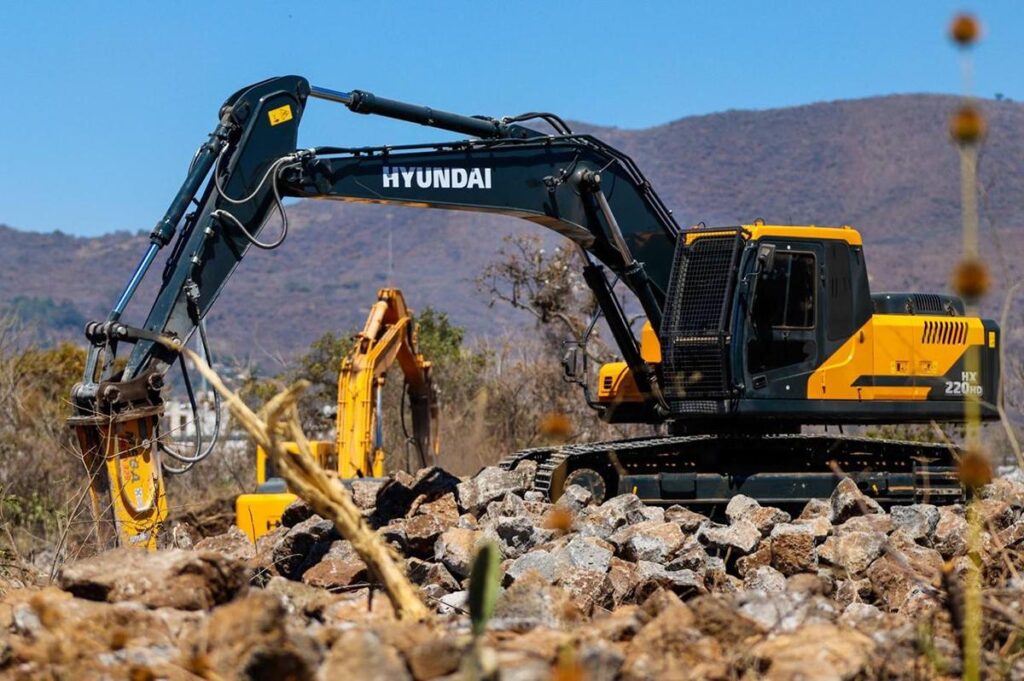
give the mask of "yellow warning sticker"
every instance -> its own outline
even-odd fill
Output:
[[[996,348],[996,335],[995,331],[990,331],[988,335],[988,344],[989,348]]]
[[[282,123],[292,120],[293,117],[290,105],[287,104],[280,107],[273,109],[268,112],[269,121],[271,126],[275,126]]]

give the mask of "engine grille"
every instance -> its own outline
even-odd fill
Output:
[[[700,237],[687,247],[682,236],[676,248],[671,281],[659,340],[662,348],[665,397],[675,412],[691,412],[699,400],[729,397],[732,393],[728,360],[729,354],[731,301],[739,255],[744,243],[740,230],[732,230],[728,234]],[[704,412],[712,405],[702,403],[697,411]]]

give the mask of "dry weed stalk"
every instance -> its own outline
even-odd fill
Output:
[[[232,414],[257,444],[270,454],[276,470],[287,483],[290,490],[308,503],[320,515],[334,522],[341,535],[350,542],[355,550],[384,588],[399,619],[419,621],[429,619],[430,613],[389,547],[367,525],[360,511],[338,479],[331,476],[316,463],[298,419],[297,400],[308,385],[308,381],[299,381],[270,400],[257,414],[253,413],[235,393],[225,386],[221,379],[197,354],[186,348],[179,348],[215,390],[223,396]],[[297,443],[298,453],[289,453],[282,444],[286,439]]]

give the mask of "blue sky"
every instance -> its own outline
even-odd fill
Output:
[[[550,110],[572,119],[631,128],[656,125],[684,116],[733,109],[765,109],[828,100],[907,92],[959,92],[960,74],[956,51],[945,38],[946,25],[957,9],[972,9],[983,21],[986,36],[976,52],[976,94],[1024,99],[1024,77],[1019,42],[1024,24],[1024,4],[931,1],[783,2],[486,2],[165,2],[8,2],[0,12],[0,80],[4,89],[0,135],[0,222],[24,229],[91,235],[116,230],[149,230],[179,186],[192,152],[215,124],[219,103],[239,87],[275,74],[298,73],[318,85],[341,90],[366,89],[381,95],[465,113],[502,115],[537,109]],[[316,101],[307,111],[299,144],[363,145],[440,139],[436,130],[354,115],[338,105]]]

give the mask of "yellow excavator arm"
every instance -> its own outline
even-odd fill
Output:
[[[430,373],[431,365],[417,350],[413,320],[400,289],[383,288],[378,293],[378,300],[372,307],[363,330],[356,337],[353,349],[342,363],[338,386],[337,436],[338,472],[344,478],[368,476],[379,477],[384,474],[384,452],[382,446],[382,389],[387,372],[397,360],[405,377],[406,395],[411,406],[413,432],[409,437],[419,456],[418,465],[427,465],[428,456],[436,456],[439,444],[433,428],[437,420],[437,399]]]
[[[403,398],[410,405],[412,432],[407,434],[407,442],[416,451],[417,459],[405,462],[409,467],[424,466],[438,454],[439,442],[436,433],[438,418],[437,393],[431,378],[431,364],[417,350],[415,322],[400,290],[382,287],[361,332],[356,335],[353,347],[341,363],[338,385],[337,424],[336,442],[311,441],[312,452],[321,466],[334,468],[342,479],[384,477],[385,451],[383,445],[383,388],[387,372],[397,361],[404,375],[405,391]],[[236,500],[236,524],[254,540],[277,526],[283,510],[297,498],[287,491],[283,482],[275,478],[266,453],[260,449],[256,452],[258,493],[242,495]]]

